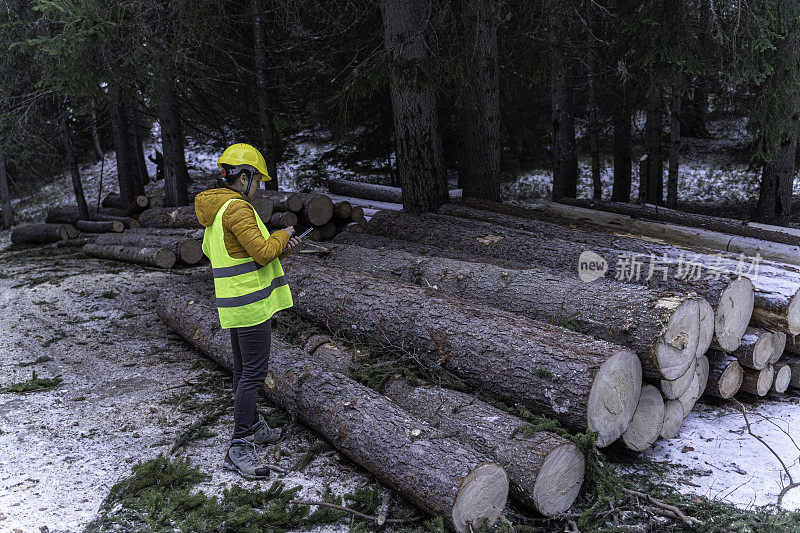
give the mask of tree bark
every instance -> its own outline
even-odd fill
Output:
[[[473,74],[468,84],[467,97],[456,108],[458,133],[460,138],[458,158],[461,163],[459,167],[459,185],[464,191],[465,196],[483,198],[500,201],[500,121],[498,47],[497,34],[498,24],[496,0],[461,0],[459,4],[462,27],[463,50],[467,57],[467,71]]]
[[[291,255],[283,260],[285,270],[292,281],[294,308],[310,319],[324,323],[333,330],[341,330],[358,337],[379,338],[414,351],[430,364],[437,364],[475,386],[508,400],[521,403],[534,412],[557,419],[573,430],[597,430],[599,446],[608,445],[623,433],[637,404],[641,385],[641,366],[636,355],[625,348],[511,313],[471,303],[443,294],[428,295],[429,289],[376,277],[363,272],[334,267],[312,259]],[[342,290],[349,294],[346,303],[341,298]],[[357,292],[346,287],[360,287]]]
[[[575,138],[573,82],[570,70],[571,61],[568,57],[566,40],[568,15],[561,13],[550,13],[550,36],[552,53],[551,78],[551,115],[553,134],[552,146],[554,163],[552,199],[557,200],[563,197],[576,197],[577,191],[578,171]]]
[[[71,224],[58,224],[34,223],[15,226],[11,233],[11,242],[17,244],[41,244],[54,242],[77,237],[77,230]]]
[[[45,221],[48,223],[62,223],[75,225],[81,219],[78,211],[76,207],[57,207],[48,209]],[[118,221],[123,223],[126,228],[138,228],[139,224],[138,220],[128,217],[123,217],[97,213],[92,209],[89,215],[89,220],[104,221]]]
[[[181,120],[176,107],[174,91],[175,91],[175,80],[171,78],[163,81],[160,89],[158,111],[158,118],[161,130],[164,176],[164,202],[166,206],[172,207],[183,206],[189,204],[187,179],[188,173],[186,166],[181,124]]]
[[[680,148],[681,144],[680,129],[682,79],[682,77],[679,69],[676,74],[676,80],[672,87],[670,111],[670,132],[669,161],[667,195],[667,206],[673,209],[677,206],[678,184],[680,157]]]
[[[139,227],[129,229],[124,233],[128,234],[149,235],[175,237],[181,237],[187,239],[192,238],[190,239],[203,240],[204,229],[167,228],[143,228]]]
[[[450,527],[460,532],[469,532],[469,524],[493,523],[504,509],[508,492],[508,478],[498,464],[485,461],[476,451],[441,433],[435,428],[410,414],[383,396],[337,372],[332,372],[313,358],[273,336],[268,376],[262,389],[265,395],[319,433],[343,453],[425,511],[443,516]],[[159,296],[156,310],[163,321],[206,355],[228,369],[233,367],[232,351],[226,335],[220,330],[216,308],[211,301],[192,291],[170,289],[165,287]]]
[[[278,191],[277,166],[280,154],[278,137],[273,118],[273,108],[267,84],[267,58],[264,46],[264,27],[263,18],[264,6],[262,0],[250,0],[252,15],[253,49],[258,105],[258,118],[260,147],[267,163],[267,170],[272,179],[265,183],[267,189]]]
[[[429,76],[422,72],[427,68],[428,58],[427,47],[423,39],[426,23],[425,16],[433,7],[429,0],[382,0],[381,5],[384,30],[384,44],[389,56],[390,87],[394,119],[394,128],[397,147],[397,168],[402,190],[402,204],[411,212],[431,212],[449,200],[447,193],[447,179],[444,167],[434,91]]]
[[[203,229],[197,218],[194,205],[186,206],[170,208],[152,208],[145,211],[139,216],[139,221],[142,227],[147,227],[176,228]]]
[[[737,359],[723,352],[715,350],[708,350],[707,355],[709,362],[709,373],[706,387],[703,394],[718,397],[724,399],[728,399],[732,397],[737,393],[741,386],[744,374],[742,368]]]
[[[599,111],[596,92],[597,49],[595,37],[593,33],[594,27],[594,7],[590,5],[587,10],[587,23],[588,31],[586,36],[587,42],[587,96],[588,118],[588,132],[589,136],[593,190],[593,199],[602,200],[602,187],[601,164],[599,144],[600,128],[598,116]]]
[[[647,116],[645,128],[645,151],[647,156],[646,175],[640,177],[639,203],[650,203],[663,206],[663,173],[661,147],[661,140],[663,125],[663,111],[662,107],[663,87],[660,80],[652,69],[650,75],[651,80],[647,103]]]
[[[100,221],[78,220],[75,225],[77,230],[86,233],[103,233],[112,232],[119,233],[123,232],[125,228],[123,223],[119,221]]]
[[[190,238],[178,236],[156,235],[150,235],[142,233],[130,233],[126,232],[121,234],[114,234],[110,233],[100,235],[94,242],[99,245],[120,246],[130,246],[134,247],[168,249],[175,254],[176,259],[179,263],[190,266],[199,263],[204,257],[200,241]]]
[[[90,101],[90,109],[91,131],[93,146],[97,156],[101,161],[104,157],[104,153],[98,132],[97,122],[96,105],[93,97]]]
[[[14,215],[11,202],[8,180],[7,169],[5,162],[5,157],[4,152],[0,149],[0,206],[2,206],[3,226],[5,228],[11,228],[14,224]]]
[[[379,203],[394,204],[402,208],[403,204],[402,195],[402,190],[396,187],[367,183],[343,179],[329,179],[326,184],[333,195],[339,195],[345,197],[352,203],[356,200],[361,200],[366,205],[370,207],[383,208],[389,208]],[[460,198],[464,193],[460,188],[447,191],[450,199]]]
[[[800,123],[800,94],[795,90],[789,99],[786,112],[791,116],[789,130],[770,161],[763,166],[760,190],[755,219],[760,222],[782,225],[787,225],[790,219],[791,213],[792,190],[795,172],[795,161],[797,142],[798,127]]]
[[[775,348],[773,336],[772,332],[761,328],[753,327],[749,327],[743,337],[740,347],[729,354],[735,356],[741,365],[756,370],[760,370],[766,367],[769,362]]]
[[[176,261],[176,256],[171,250],[164,248],[115,245],[102,245],[91,243],[83,246],[83,251],[92,256],[155,267],[167,269],[173,267]]]
[[[437,256],[415,254],[404,251],[372,248],[353,244],[377,244],[371,234],[356,234],[336,238],[336,243],[324,257],[326,263],[362,270],[391,279],[396,279],[426,287],[434,286],[447,293],[487,306],[495,307],[541,321],[563,326],[629,348],[638,354],[642,363],[644,375],[661,379],[665,376],[680,376],[695,359],[698,349],[704,351],[709,346],[700,347],[701,331],[704,340],[711,340],[713,323],[700,324],[698,300],[654,288],[644,288],[603,279],[589,284],[574,277],[546,268],[512,269],[490,264],[456,260]]]
[[[613,111],[613,152],[614,178],[612,194],[612,200],[620,202],[630,202],[632,179],[632,136],[631,132],[632,126],[632,111],[629,101],[629,97],[626,93],[626,83],[622,82],[619,96]]]
[[[144,194],[144,189],[138,178],[134,141],[131,136],[129,110],[126,98],[116,86],[116,82],[111,82],[109,86],[112,99],[111,104],[111,113],[114,144],[116,156],[120,195],[124,204],[129,206],[134,200],[135,196]]]
[[[455,435],[457,439],[496,460],[508,472],[511,496],[545,516],[554,516],[566,511],[576,498],[584,477],[585,458],[575,444],[551,432],[541,430],[529,438],[517,432],[525,425],[524,421],[467,394],[435,386],[414,386],[401,378],[389,382],[383,393],[411,414],[426,421],[443,433]]]
[[[85,220],[89,218],[88,208],[83,189],[76,155],[68,122],[67,111],[65,102],[60,102],[60,116],[59,121],[61,138],[65,153],[65,165],[71,176],[72,185],[77,207],[81,218]]]
[[[751,394],[759,396],[766,396],[772,386],[774,379],[774,369],[773,365],[769,365],[760,370],[755,370],[747,368],[743,368],[743,380],[739,390]]]
[[[683,246],[679,249],[672,246],[658,244],[630,237],[618,237],[625,240],[617,244],[622,250],[635,248],[645,254],[652,253],[660,256],[664,253],[677,257],[686,252],[691,260],[695,259],[694,253],[707,254],[713,253],[711,260],[720,268],[730,272],[736,272],[739,267],[745,276],[749,275],[755,287],[755,307],[752,318],[755,324],[768,329],[794,335],[800,332],[800,267],[771,261],[761,261],[752,273],[748,274],[749,267],[746,262],[740,264],[741,256],[734,253],[714,252],[695,246]],[[553,214],[565,215],[566,211],[560,210],[556,213],[487,202],[479,202],[481,209],[502,213],[508,211],[519,217],[529,217],[534,220],[543,216],[547,220],[553,220]],[[577,222],[598,224],[598,216],[594,214],[572,217],[573,225]],[[630,228],[616,224],[617,231],[634,232],[641,234],[645,230],[644,221]],[[570,239],[580,238],[582,242],[592,242],[584,238],[584,232],[574,231]],[[755,248],[739,247],[738,252],[755,254]],[[474,199],[466,199],[465,204],[478,205]],[[670,237],[677,237],[678,228],[673,228]],[[651,236],[663,238],[664,234],[652,233]],[[663,230],[663,226],[655,224],[652,226]],[[704,238],[702,244],[709,244],[708,239]],[[734,239],[728,239],[728,244],[733,243]],[[492,220],[486,216],[480,220]],[[442,207],[441,212],[449,208]],[[686,239],[684,243],[692,242]]]
[[[694,279],[689,268],[704,261],[706,266],[714,259],[703,256],[681,257],[681,251],[671,247],[633,238],[580,230],[549,223],[506,216],[498,217],[493,223],[431,213],[414,216],[399,212],[380,211],[371,218],[365,229],[368,233],[393,237],[428,245],[441,246],[453,250],[453,257],[462,258],[486,257],[522,265],[538,265],[577,274],[580,264],[590,268],[593,264],[588,258],[605,261],[605,276],[628,283],[672,289],[684,293],[692,290],[706,299],[714,307],[715,335],[722,346],[732,350],[738,345],[750,319],[753,305],[753,284],[746,278],[737,279],[734,274],[720,271],[718,279]],[[682,267],[685,276],[677,277],[668,273]],[[508,226],[513,224],[527,229],[522,231]],[[692,259],[696,263],[689,264],[687,259]],[[598,271],[598,277],[603,277],[603,273]]]

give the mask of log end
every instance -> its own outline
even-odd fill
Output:
[[[683,409],[680,403],[676,400],[667,400],[665,406],[664,419],[661,432],[661,437],[665,439],[670,439],[677,436],[682,426],[684,418],[683,415]]]
[[[663,380],[676,380],[685,374],[696,358],[700,334],[700,299],[694,298],[687,298],[678,305],[671,314],[662,334],[655,346],[656,363]]]
[[[696,352],[696,357],[703,356],[710,347],[714,337],[715,323],[715,317],[714,310],[710,303],[704,298],[698,298],[699,311],[699,335],[698,344]]]
[[[175,265],[176,261],[176,257],[175,253],[168,249],[158,249],[155,255],[155,262],[159,267],[167,269],[171,268]]]
[[[585,469],[585,457],[578,447],[570,442],[558,447],[548,454],[544,461],[534,484],[533,497],[536,508],[543,516],[553,516],[563,513],[571,507],[578,495],[584,479]]]
[[[722,350],[730,352],[738,348],[752,316],[754,305],[754,290],[753,283],[748,278],[740,277],[729,284],[721,293],[715,312],[715,337]]]
[[[798,291],[790,300],[787,312],[786,320],[789,331],[787,332],[793,335],[800,333],[800,291]]]
[[[650,384],[642,386],[639,402],[632,419],[622,437],[623,443],[630,449],[636,451],[642,451],[653,445],[662,432],[665,415],[665,403],[659,390]]]
[[[484,524],[489,526],[493,525],[505,507],[509,490],[509,481],[505,472],[497,463],[482,463],[470,472],[461,483],[452,508],[451,520],[457,532],[467,532]]]
[[[325,195],[319,194],[309,199],[307,208],[306,209],[306,214],[311,225],[316,226],[320,226],[330,221],[333,216],[334,210],[334,206],[331,198]]]
[[[683,375],[673,380],[661,380],[660,384],[663,397],[667,400],[675,400],[685,393],[691,384],[695,374],[696,374],[696,360],[691,362],[690,366]]]
[[[623,434],[633,416],[639,401],[642,383],[642,368],[638,357],[631,351],[623,349],[612,356],[601,365],[596,375],[589,394],[587,416],[587,428],[598,432],[598,446],[602,447],[611,444]]]
[[[733,397],[740,388],[743,382],[744,374],[742,367],[737,361],[733,361],[726,367],[718,381],[718,385],[717,387],[721,398],[726,399]]]
[[[759,335],[753,346],[752,357],[752,368],[759,370],[764,369],[770,362],[774,354],[775,348],[775,339],[770,331],[765,334],[759,334]],[[749,360],[745,362],[746,366],[750,361]]]
[[[685,392],[677,400],[682,408],[683,419],[685,419],[690,413],[701,394],[700,387],[699,389],[700,381],[697,372],[695,372],[691,383]]]
[[[775,377],[774,368],[772,365],[768,365],[767,367],[759,371],[756,383],[755,391],[758,396],[765,396],[769,391],[772,386]]]
[[[770,335],[772,339],[773,349],[772,354],[768,362],[769,364],[773,364],[777,362],[782,356],[786,346],[786,335],[784,332],[776,331],[772,331]]]
[[[179,251],[182,262],[188,265],[194,265],[200,262],[203,257],[202,245],[197,239],[186,239],[181,244]]]
[[[698,395],[702,396],[703,391],[706,389],[708,382],[710,370],[710,364],[709,360],[707,356],[703,355],[698,358],[696,365],[696,370],[698,377]]]
[[[778,393],[784,393],[788,388],[791,381],[792,372],[791,371],[791,367],[788,365],[782,365],[775,373],[775,378],[771,390]]]
[[[112,232],[120,233],[124,231],[125,227],[123,222],[119,221],[113,221],[111,225]]]

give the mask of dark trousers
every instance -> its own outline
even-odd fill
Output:
[[[259,421],[256,407],[259,391],[267,376],[269,358],[271,342],[271,319],[254,326],[239,328],[230,328],[231,341],[233,350],[233,382],[234,404],[234,439],[243,438],[253,433],[253,426]]]

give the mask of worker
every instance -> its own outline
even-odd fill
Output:
[[[300,242],[292,226],[270,233],[250,202],[270,178],[263,155],[251,145],[238,142],[225,149],[217,163],[222,172],[216,187],[199,193],[195,199],[195,209],[198,220],[205,228],[202,249],[211,262],[220,326],[230,330],[233,360],[234,428],[231,442],[223,465],[249,478],[269,477],[269,468],[263,465],[257,454],[258,446],[276,442],[280,437],[280,430],[271,428],[258,413],[256,406],[259,390],[266,377],[271,343],[271,320],[274,313],[294,305],[280,261],[290,253]]]

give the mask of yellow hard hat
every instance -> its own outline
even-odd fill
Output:
[[[248,165],[254,167],[260,175],[258,179],[262,181],[267,181],[272,179],[268,172],[266,162],[262,154],[254,146],[244,143],[236,143],[226,148],[218,160],[217,164],[219,168],[223,169],[224,164],[233,166]]]

